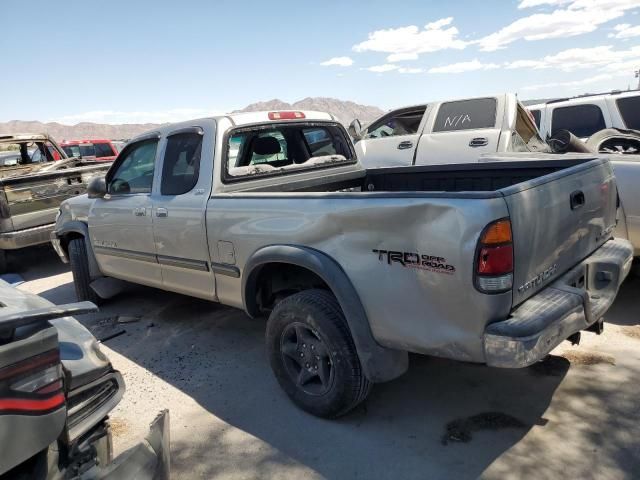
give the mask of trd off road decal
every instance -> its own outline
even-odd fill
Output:
[[[446,259],[442,257],[420,254],[416,252],[410,252],[392,251],[373,249],[372,251],[378,255],[378,260],[389,264],[396,263],[407,268],[413,268],[447,274],[453,274],[455,271],[455,267],[447,263]]]

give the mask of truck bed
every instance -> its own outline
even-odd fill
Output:
[[[572,159],[564,160],[541,160],[467,164],[459,164],[369,169],[364,181],[364,189],[371,191],[392,191],[471,192],[492,192],[566,169],[593,160],[593,158]]]

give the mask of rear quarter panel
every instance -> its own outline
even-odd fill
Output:
[[[355,193],[279,194],[236,193],[215,195],[209,201],[206,219],[209,246],[214,262],[223,262],[218,249],[218,241],[232,242],[235,253],[235,264],[241,271],[241,278],[217,275],[217,294],[221,302],[242,308],[241,290],[244,264],[261,247],[277,244],[298,245],[317,249],[335,260],[343,269],[358,293],[366,311],[374,336],[379,343],[389,347],[471,361],[483,361],[481,339],[486,323],[506,317],[511,307],[511,293],[496,295],[480,294],[473,286],[473,265],[475,249],[480,232],[489,222],[507,215],[506,204],[502,198],[471,199],[467,198],[433,198],[359,192]],[[453,266],[453,271],[430,267],[416,268],[389,261],[386,256],[373,250],[415,253],[441,258],[435,263]]]

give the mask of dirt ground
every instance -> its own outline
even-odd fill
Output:
[[[103,344],[103,349],[124,376],[128,391],[112,416],[115,452],[123,452],[143,437],[151,420],[163,408],[170,409],[172,478],[377,479],[387,478],[410,479],[554,479],[561,478],[640,479],[640,279],[628,279],[607,316],[604,334],[583,333],[579,347],[565,342],[545,361],[524,370],[504,370],[413,355],[409,372],[391,383],[376,385],[367,401],[351,414],[337,421],[326,421],[309,416],[294,407],[279,388],[267,364],[263,341],[265,322],[248,318],[240,311],[175,294],[138,286],[108,302],[99,314],[79,319],[87,325],[101,324],[115,336]],[[71,274],[49,248],[28,249],[13,258],[14,268],[27,281],[19,287],[58,303],[75,301]],[[115,324],[110,319],[127,314],[127,323]]]

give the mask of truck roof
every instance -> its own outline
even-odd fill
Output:
[[[75,145],[84,144],[107,143],[111,143],[111,140],[105,139],[85,139],[81,140],[62,140],[60,143],[61,146]]]
[[[554,99],[539,103],[526,106],[527,109],[542,109],[547,105],[560,103],[569,104],[586,103],[613,97],[618,98],[622,98],[638,96],[640,95],[640,90],[631,90],[619,91],[617,90],[609,92],[592,94],[585,94],[572,97],[560,98]]]
[[[35,134],[27,133],[25,134],[0,134],[0,143],[21,143],[35,141],[46,141],[51,139],[48,134]]]
[[[325,112],[301,110],[275,110],[271,111],[266,111],[235,113],[224,115],[208,117],[179,122],[163,125],[162,127],[145,132],[131,139],[128,143],[157,134],[164,134],[183,127],[189,127],[204,121],[213,121],[226,120],[234,126],[241,126],[259,124],[304,121],[330,121],[339,122],[334,116]]]

